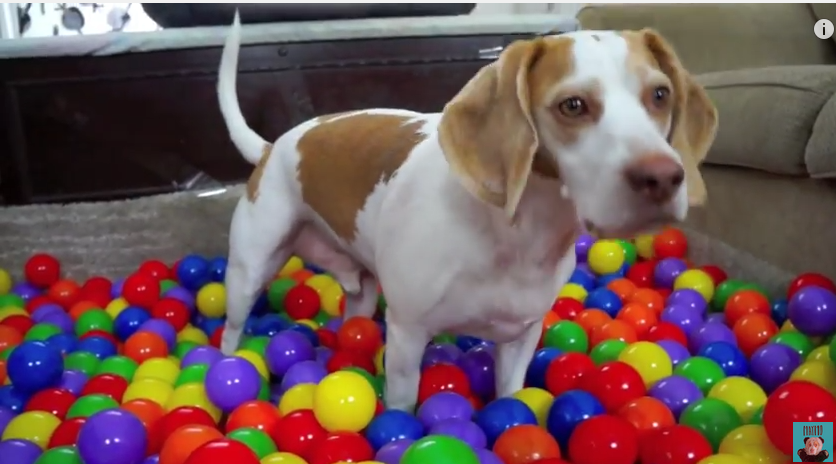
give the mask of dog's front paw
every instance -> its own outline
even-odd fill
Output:
[[[233,328],[228,325],[224,328],[221,343],[221,350],[223,354],[228,356],[233,354],[238,348],[242,334],[242,330],[238,328]]]

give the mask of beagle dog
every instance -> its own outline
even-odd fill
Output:
[[[813,437],[804,437],[804,448],[797,450],[797,455],[801,458],[801,462],[823,462],[829,458],[829,451],[823,449],[824,443],[823,437]]]
[[[218,93],[220,108],[235,147],[256,167],[232,216],[228,266],[226,275],[227,313],[221,348],[227,354],[236,348],[252,304],[279,266],[294,254],[329,271],[346,291],[345,318],[375,314],[378,281],[387,297],[386,402],[392,409],[411,410],[416,403],[423,349],[439,332],[465,334],[496,342],[496,394],[507,396],[522,388],[527,366],[537,346],[544,316],[575,267],[574,240],[586,224],[605,238],[627,237],[665,223],[684,220],[690,204],[703,202],[707,191],[697,168],[714,139],[718,113],[704,91],[683,68],[670,46],[655,31],[585,31],[516,41],[477,73],[439,113],[427,114],[401,109],[368,109],[325,115],[299,124],[270,144],[248,126],[237,102],[236,79],[241,27],[236,17],[224,47],[219,70]]]

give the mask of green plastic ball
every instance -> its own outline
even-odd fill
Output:
[[[114,409],[119,407],[119,403],[110,396],[102,394],[93,394],[80,397],[72,404],[67,413],[66,418],[69,419],[80,417],[88,417],[98,412],[110,409]]]
[[[478,457],[469,445],[459,439],[443,435],[430,435],[416,441],[410,445],[401,457],[400,464],[479,464]]]
[[[314,316],[313,321],[317,323],[320,327],[325,325],[331,318],[331,316],[326,312],[322,310],[321,310],[316,314],[318,315]]]
[[[543,343],[544,347],[557,348],[564,352],[573,352],[586,353],[589,348],[589,342],[588,337],[584,329],[578,324],[574,322],[566,320],[562,320],[548,328],[544,336]]]
[[[89,352],[81,351],[76,351],[67,355],[64,360],[65,370],[71,370],[78,371],[83,373],[89,377],[93,376],[96,372],[101,362],[95,355]]]
[[[160,281],[160,297],[164,296],[166,292],[178,286],[178,284],[176,281],[168,279],[163,279],[165,280]]]
[[[625,261],[628,265],[632,266],[636,262],[637,258],[637,250],[635,245],[631,242],[627,240],[620,239],[616,241],[622,246],[624,251]]]
[[[132,381],[138,365],[133,359],[124,356],[118,355],[104,359],[99,366],[96,373],[97,375],[106,374],[112,374],[123,378],[130,383]]]
[[[270,401],[270,388],[268,383],[263,379],[260,385],[260,389],[257,396],[257,399],[263,401]]]
[[[829,345],[829,356],[832,362],[836,365],[836,337],[832,337],[832,338]]]
[[[18,295],[13,293],[7,293],[9,294],[0,295],[0,309],[10,307],[21,308],[25,308],[26,303],[24,299]]]
[[[749,420],[749,424],[756,425],[762,425],[763,423],[763,417],[764,405],[762,405],[753,413]]]
[[[726,377],[725,373],[719,364],[711,359],[700,356],[694,356],[683,361],[676,366],[673,371],[673,375],[678,375],[686,378],[692,381],[701,391],[706,396],[713,386]]]
[[[239,348],[240,349],[246,349],[254,352],[258,354],[263,358],[265,354],[267,346],[270,340],[267,336],[255,336],[254,337],[250,337],[243,341]]]
[[[176,343],[175,349],[173,354],[179,359],[181,359],[193,349],[201,345],[191,341],[181,341]]]
[[[62,329],[53,324],[45,323],[40,323],[32,326],[24,337],[24,340],[29,341],[45,341],[55,335],[62,333]]]
[[[366,379],[375,391],[376,395],[380,398],[383,394],[383,384],[379,382],[378,378],[362,368],[351,366],[341,369],[341,370],[354,372],[360,375]]]
[[[0,360],[2,360],[7,361],[9,357],[15,348],[14,346],[10,346],[1,351],[0,352]]]
[[[273,281],[269,286],[267,296],[270,307],[276,311],[282,311],[284,308],[284,299],[288,291],[297,285],[296,281],[290,278],[280,278]]]
[[[34,461],[34,464],[84,464],[75,446],[59,446],[61,447],[52,448],[45,451]]]
[[[618,360],[618,355],[629,345],[625,342],[618,339],[609,339],[611,340],[606,340],[596,345],[590,352],[590,357],[595,364],[599,366],[605,363]]]
[[[770,340],[770,342],[783,344],[798,352],[802,360],[806,359],[815,346],[811,339],[800,332],[794,331],[785,331],[774,335]]]
[[[113,320],[107,312],[101,309],[90,309],[79,316],[75,324],[75,332],[78,337],[80,337],[89,332],[95,330],[103,331],[111,334],[113,330]]]
[[[186,367],[181,370],[175,382],[174,386],[175,388],[190,383],[203,383],[209,368],[209,365],[202,363],[196,363],[198,364],[193,364]]]
[[[269,435],[262,431],[254,428],[244,427],[232,431],[227,434],[228,439],[239,441],[253,451],[259,459],[263,459],[267,455],[277,452],[277,448],[274,442]]]
[[[725,436],[735,429],[742,425],[742,420],[734,408],[722,400],[711,398],[704,398],[688,406],[682,413],[680,417],[680,423],[696,430],[705,437],[711,445],[714,452],[718,451],[721,442]]]

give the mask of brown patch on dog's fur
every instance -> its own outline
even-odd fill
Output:
[[[246,184],[246,191],[247,197],[250,202],[255,202],[258,196],[261,180],[266,165],[271,155],[273,146],[271,143],[266,143],[262,149],[262,154]]]
[[[405,116],[357,112],[343,117],[329,116],[320,117],[321,123],[307,131],[298,141],[297,148],[300,154],[297,176],[301,184],[302,199],[321,217],[338,236],[348,241],[354,240],[356,233],[356,217],[377,184],[388,182],[405,161],[414,147],[427,137],[419,131],[425,125],[424,121],[409,122],[412,118]]]

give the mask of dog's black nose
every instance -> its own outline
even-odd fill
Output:
[[[624,176],[631,189],[654,203],[660,204],[669,201],[674,195],[684,181],[684,170],[680,163],[668,156],[662,155],[647,155],[632,162],[624,169]]]

